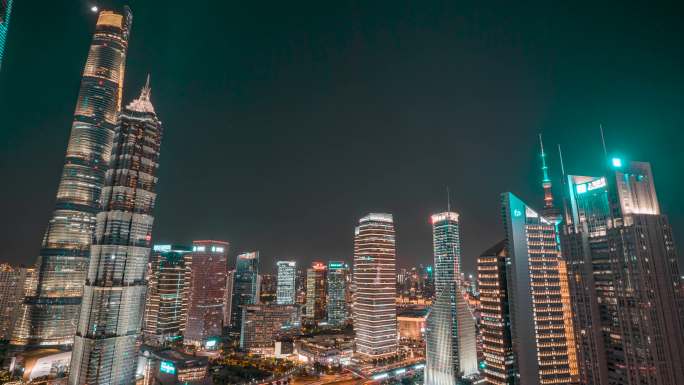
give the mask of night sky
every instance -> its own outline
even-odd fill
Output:
[[[510,2],[400,1],[310,2],[131,0],[134,18],[126,71],[125,104],[138,95],[147,73],[151,73],[153,102],[165,129],[161,155],[154,237],[159,244],[212,238],[231,241],[231,259],[238,251],[259,249],[264,271],[273,270],[274,258],[294,258],[302,263],[333,258],[352,259],[353,229],[358,218],[371,211],[395,214],[399,267],[430,262],[432,250],[429,214],[446,209],[446,186],[450,186],[452,207],[461,214],[464,266],[470,270],[477,255],[503,237],[498,193],[510,190],[538,208],[542,204],[537,134],[543,132],[558,197],[560,170],[555,145],[562,144],[567,172],[588,175],[601,173],[603,160],[598,126],[604,124],[609,151],[630,159],[652,161],[662,211],[670,215],[682,258],[684,241],[684,97],[684,24],[682,9],[664,3],[596,2],[564,4],[546,1],[524,5]],[[16,1],[0,78],[0,260],[31,265],[38,254],[43,233],[52,210],[82,71],[96,17],[86,1],[37,2]],[[103,7],[121,4],[98,2]]]

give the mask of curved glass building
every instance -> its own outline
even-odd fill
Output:
[[[158,162],[162,130],[161,123],[157,118],[150,100],[149,77],[148,83],[143,89],[139,98],[130,103],[121,115],[120,125],[115,134],[110,166],[106,174],[106,184],[102,191],[104,210],[97,215],[95,234],[90,254],[90,262],[84,288],[83,301],[73,348],[69,384],[134,384],[137,355],[136,341],[140,334],[147,282],[145,277],[151,245],[152,228],[154,219],[152,213],[155,205]]]
[[[99,16],[83,74],[63,170],[56,198],[56,206],[45,233],[38,263],[36,295],[25,298],[20,317],[10,343],[19,347],[67,347],[72,344],[76,328],[96,217],[102,208],[102,189],[109,163],[114,135],[120,108],[126,55],[132,16],[129,9],[125,8],[122,14],[102,10]]]
[[[0,69],[1,67],[4,54],[4,50],[6,42],[12,6],[12,0],[0,0]]]

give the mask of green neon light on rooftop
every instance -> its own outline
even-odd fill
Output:
[[[623,163],[622,164],[622,159],[618,158],[612,158],[612,163],[613,167],[617,167],[618,168],[622,167]]]

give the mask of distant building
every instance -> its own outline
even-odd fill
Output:
[[[9,25],[12,6],[13,0],[0,0],[0,69],[2,66],[2,64],[7,37]]]
[[[254,305],[244,305],[242,309],[243,318],[241,324],[240,348],[248,351],[254,353],[271,355],[275,354],[275,347],[276,337],[285,329],[296,327],[297,310],[295,305],[259,304]]]
[[[429,309],[421,305],[412,305],[398,309],[397,314],[398,329],[400,340],[415,342],[420,342],[425,340],[426,323],[427,315]]]
[[[320,262],[314,262],[311,268],[307,269],[307,288],[306,295],[305,316],[308,321],[313,323],[317,323],[325,319],[326,315],[326,289],[327,269],[326,265]]]
[[[514,384],[517,373],[511,335],[511,322],[508,291],[506,241],[501,241],[480,255],[477,264],[480,298],[480,333],[482,340],[482,351],[484,359],[483,377],[487,385],[509,385]]]
[[[328,263],[327,284],[327,323],[334,326],[340,326],[345,324],[347,320],[347,277],[349,269],[346,263],[338,261],[331,261]]]
[[[353,349],[354,343],[353,338],[343,335],[318,335],[316,336],[303,338],[296,342],[296,353],[299,360],[309,364],[317,363],[321,365],[332,367],[333,366],[350,365],[353,354]]]
[[[143,345],[140,350],[136,370],[139,385],[208,385],[212,384],[211,377],[208,370],[209,364],[207,357],[189,355],[177,350],[167,348],[161,349]]]
[[[30,274],[27,268],[23,267],[14,267],[8,264],[0,264],[0,339],[5,340],[9,339],[18,315],[24,295],[27,282],[27,275]]]
[[[258,304],[259,294],[259,251],[247,252],[238,255],[236,261],[236,267],[234,277],[233,289],[231,305],[231,336],[239,338],[241,333],[242,313],[242,306],[254,304]]]
[[[192,246],[172,245],[154,245],[148,266],[148,286],[143,323],[143,339],[148,344],[156,346],[179,341],[183,336],[185,330],[187,317],[188,299],[190,293],[192,250]]]
[[[296,261],[279,261],[276,263],[277,267],[277,282],[276,303],[280,305],[290,305],[296,302]]]
[[[216,341],[222,334],[227,271],[227,258],[229,243],[223,241],[202,240],[193,242],[193,250],[191,254],[192,264],[191,272],[190,293],[188,300],[188,310],[187,323],[184,335],[184,343],[190,345],[206,348],[214,348]]]
[[[433,227],[433,242],[435,265],[435,298],[428,316],[426,326],[426,358],[425,385],[455,385],[460,377],[473,375],[478,373],[475,320],[468,307],[462,283],[461,272],[461,248],[459,216],[456,212],[447,212],[432,215],[431,220]]]
[[[114,138],[122,105],[123,83],[129,34],[133,16],[127,6],[123,12],[100,11],[82,76],[63,170],[56,197],[55,208],[44,235],[37,268],[38,275],[35,295],[24,299],[21,312],[10,343],[18,350],[50,347],[69,348],[73,345],[81,307],[84,285],[88,271],[91,244],[95,231],[97,214],[102,210],[103,190]],[[10,2],[0,1],[9,7]]]
[[[396,313],[396,244],[393,218],[391,214],[371,213],[359,220],[359,225],[355,228],[354,249],[354,269],[353,273],[355,289],[353,315],[354,327],[356,334],[355,340],[357,353],[364,359],[375,359],[396,355],[398,346],[398,339]]]
[[[223,322],[224,328],[229,328],[231,323],[232,315],[232,309],[233,289],[235,274],[235,269],[227,271],[226,282],[226,289],[223,310]]]
[[[259,298],[258,303],[275,303],[277,298],[277,276],[273,274],[261,274],[260,277],[260,281],[259,283],[260,287]]]
[[[502,200],[508,255],[510,263],[507,273],[509,307],[511,316],[511,337],[520,383],[528,385],[555,384],[576,384],[579,380],[579,376],[565,260],[561,259],[557,238],[556,225],[542,216],[511,193],[503,193]]]

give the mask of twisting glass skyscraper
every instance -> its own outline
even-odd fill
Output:
[[[57,194],[55,209],[44,236],[38,264],[38,279],[36,295],[25,298],[22,313],[11,342],[14,346],[67,346],[73,343],[88,265],[91,243],[96,222],[96,215],[102,210],[102,190],[110,160],[113,140],[120,111],[125,62],[132,17],[129,8],[125,8],[122,14],[102,10],[99,16],[83,74],[63,171]]]
[[[162,131],[161,123],[157,118],[150,100],[149,76],[148,82],[142,90],[140,97],[129,104],[120,117],[120,124],[115,134],[110,164],[103,193],[103,211],[98,214],[94,240],[91,248],[89,269],[84,288],[83,301],[72,356],[69,384],[133,384],[137,357],[136,341],[140,333],[146,288],[145,276],[151,244],[152,227],[154,219],[152,215],[155,204],[158,162]]]
[[[375,359],[390,356],[396,354],[397,350],[396,287],[396,244],[393,218],[391,214],[378,213],[371,213],[361,219],[355,230],[354,253],[354,281],[356,288],[354,303],[354,322],[356,350],[364,359]]]
[[[449,385],[457,383],[457,378],[478,373],[477,361],[475,321],[462,294],[460,273],[461,247],[458,214],[454,212],[445,212],[431,216],[433,227],[433,242],[435,266],[435,300],[427,318],[426,339],[426,360],[425,385]]]
[[[4,55],[4,52],[7,36],[12,6],[12,0],[0,0],[0,68],[2,67],[2,63]]]

